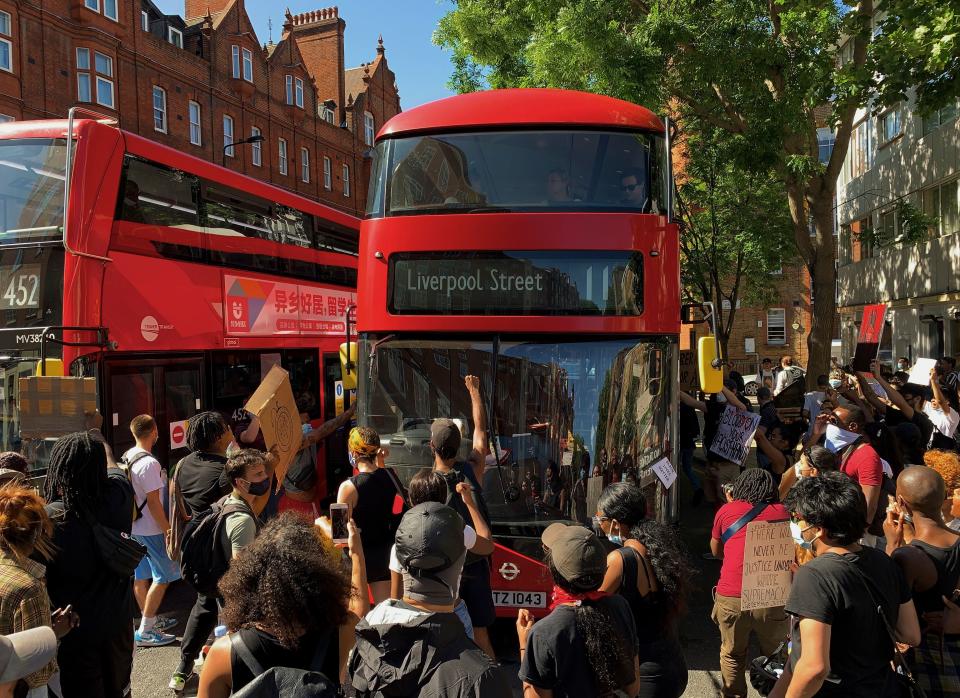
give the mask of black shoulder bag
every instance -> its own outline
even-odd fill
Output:
[[[754,505],[751,509],[738,519],[721,534],[721,541],[724,546],[729,539],[745,526],[756,518],[771,503],[767,502],[762,502]]]
[[[894,650],[894,656],[893,663],[896,680],[901,689],[901,694],[906,698],[926,698],[926,694],[913,675],[905,658],[898,648],[894,629],[887,618],[870,581],[862,571],[852,562],[841,556],[862,582],[879,616]]]
[[[126,532],[101,524],[91,515],[84,513],[80,517],[83,522],[90,527],[96,552],[106,568],[111,572],[120,577],[130,579],[143,558],[147,553],[147,548],[135,540]],[[58,517],[66,517],[66,511],[61,502],[56,502],[50,506],[56,508]]]

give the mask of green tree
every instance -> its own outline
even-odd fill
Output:
[[[453,83],[460,90],[483,86],[553,86],[601,92],[661,109],[669,106],[721,130],[739,151],[739,163],[775,174],[782,184],[789,209],[795,248],[810,274],[814,293],[813,321],[808,340],[810,376],[825,371],[829,362],[833,320],[836,311],[835,286],[834,198],[837,178],[848,149],[856,111],[867,104],[876,82],[868,60],[872,37],[873,1],[797,0],[459,0],[456,8],[441,20],[435,41],[452,50],[455,72]],[[835,146],[826,164],[818,160],[817,128],[825,118],[835,133]]]
[[[791,222],[782,184],[770,170],[750,169],[738,165],[723,133],[709,126],[690,132],[689,126],[699,126],[695,119],[685,121],[688,127],[679,145],[685,156],[686,165],[678,184],[678,207],[680,216],[681,274],[684,291],[692,300],[705,299],[713,302],[716,310],[716,335],[724,357],[728,356],[728,344],[740,301],[749,306],[760,304],[770,299],[775,287],[773,274],[784,265],[796,261],[796,251]]]

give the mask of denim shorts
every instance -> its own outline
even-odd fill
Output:
[[[454,609],[454,612],[463,624],[467,635],[472,641],[474,638],[474,633],[471,619],[465,603],[463,600],[458,599]]]
[[[131,536],[147,548],[147,553],[139,564],[135,572],[135,580],[141,580],[152,579],[154,583],[161,584],[171,583],[181,578],[180,567],[167,556],[165,538],[163,534],[149,536],[135,535]]]

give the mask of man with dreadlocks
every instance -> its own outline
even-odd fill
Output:
[[[720,629],[721,639],[720,659],[722,682],[721,695],[728,698],[747,698],[745,671],[747,664],[747,653],[751,631],[757,635],[762,652],[769,657],[786,636],[788,627],[783,606],[745,611],[741,611],[741,586],[747,523],[751,521],[786,521],[789,517],[785,508],[779,503],[777,483],[771,473],[758,467],[744,471],[733,483],[732,500],[720,508],[715,517],[710,542],[711,552],[723,562],[715,593],[715,601],[711,616]]]
[[[54,524],[53,556],[47,566],[47,588],[54,609],[71,605],[83,622],[61,641],[58,654],[63,698],[119,698],[129,693],[133,653],[133,628],[132,624],[133,594],[131,578],[122,578],[101,563],[95,544],[92,525],[95,521],[107,527],[130,533],[132,524],[133,492],[124,474],[115,468],[109,474],[106,450],[101,439],[85,431],[61,437],[52,447],[45,486],[47,512]]]

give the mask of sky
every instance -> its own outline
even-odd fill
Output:
[[[453,6],[449,0],[289,0],[278,2],[271,0],[246,0],[246,8],[261,44],[269,40],[268,20],[272,20],[274,42],[281,36],[286,6],[294,14],[337,5],[340,17],[346,21],[345,40],[345,61],[348,68],[375,59],[378,34],[382,34],[389,65],[396,75],[402,108],[406,109],[453,94],[446,86],[451,70],[450,55],[434,45],[431,40],[438,21]],[[184,3],[180,0],[153,0],[159,9],[168,14],[183,14]]]

